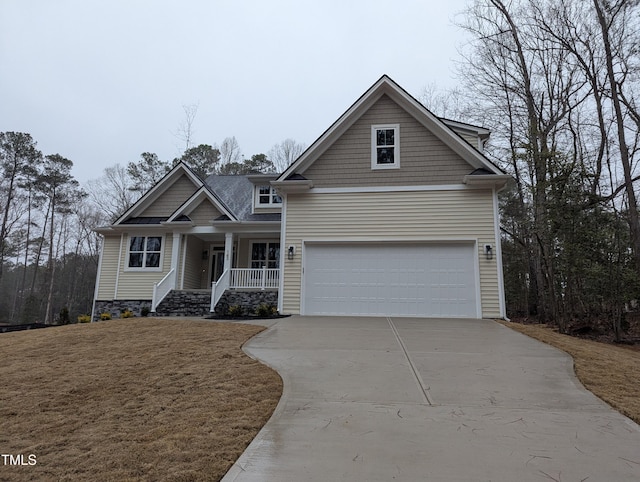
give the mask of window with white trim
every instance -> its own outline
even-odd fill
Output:
[[[262,268],[266,266],[268,268],[279,268],[280,248],[280,242],[251,242],[251,268]]]
[[[131,236],[129,242],[128,269],[154,270],[158,270],[161,268],[162,236]]]
[[[399,129],[399,124],[392,124],[388,125],[372,125],[372,142],[371,165],[372,169],[384,169],[399,168],[400,162]]]
[[[280,207],[282,203],[282,199],[277,193],[275,189],[269,185],[260,185],[255,187],[255,207]]]

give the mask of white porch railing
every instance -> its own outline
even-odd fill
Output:
[[[229,270],[225,270],[218,280],[217,282],[212,282],[212,290],[211,299],[210,312],[214,312],[216,305],[224,293],[229,287],[230,278],[231,278]]]
[[[167,274],[162,280],[154,284],[153,290],[153,294],[151,308],[150,312],[156,312],[156,308],[171,290],[175,288],[175,284],[176,274],[175,269],[171,269]]]
[[[268,288],[271,289],[278,288],[279,284],[279,269],[269,269],[264,267],[262,268],[235,268],[231,269],[231,275],[230,288],[255,288],[263,290]]]
[[[277,289],[279,286],[279,269],[269,269],[264,267],[262,268],[233,268],[224,272],[217,281],[212,283],[212,294],[210,311],[213,312],[217,303],[227,289],[258,289],[262,290],[269,289]]]

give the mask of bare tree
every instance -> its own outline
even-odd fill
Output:
[[[219,148],[220,156],[220,162],[222,166],[231,163],[240,163],[242,160],[242,156],[239,145],[235,137],[235,136],[225,138]]]
[[[617,133],[619,153],[624,175],[624,182],[628,203],[629,221],[632,245],[638,274],[640,274],[640,220],[633,180],[630,151],[626,138],[625,116],[621,94],[624,77],[629,74],[626,65],[630,59],[624,55],[635,52],[640,45],[637,39],[637,30],[635,34],[635,39],[630,43],[625,43],[627,22],[632,21],[633,13],[637,17],[637,12],[632,11],[632,7],[638,5],[638,1],[619,0],[615,1],[593,0],[593,2],[601,32],[606,62],[607,82],[614,111],[614,116]],[[619,69],[614,68],[614,62]],[[637,19],[633,24],[638,25]]]
[[[473,118],[472,107],[472,103],[462,90],[458,87],[442,90],[438,88],[436,84],[432,83],[423,88],[423,91],[418,100],[432,112],[439,117],[469,122],[478,122],[478,120]]]
[[[193,138],[195,134],[193,127],[199,106],[199,102],[195,104],[186,104],[182,106],[185,115],[184,119],[180,124],[175,134],[174,135],[184,143],[184,147],[183,152],[189,150],[193,145]]]
[[[135,188],[131,178],[128,174],[127,169],[118,163],[104,169],[103,174],[100,178],[89,180],[87,184],[87,190],[90,199],[97,208],[104,213],[106,219],[110,222],[114,221],[135,203],[142,193]]]
[[[282,172],[302,154],[306,148],[306,145],[298,142],[290,138],[288,138],[272,147],[268,154],[269,158],[275,167],[277,172]]]

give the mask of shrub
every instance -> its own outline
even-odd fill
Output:
[[[87,323],[91,322],[91,316],[87,314],[81,314],[83,315],[79,315],[77,318],[78,323]]]
[[[275,315],[277,312],[277,307],[266,303],[262,303],[256,307],[255,312],[256,315],[262,317],[267,317]]]
[[[145,305],[141,307],[141,316],[144,317],[148,316],[148,315],[150,312],[150,307],[149,307]]]
[[[69,311],[67,307],[63,307],[60,311],[59,313],[59,317],[58,321],[60,325],[65,325],[70,323],[70,316]]]
[[[241,316],[244,314],[244,310],[242,306],[238,305],[232,305],[228,307],[228,315],[231,316]]]
[[[107,320],[111,320],[111,314],[107,312],[105,312],[100,314],[100,319],[103,321]]]
[[[120,318],[129,318],[134,317],[134,314],[131,310],[127,309],[126,309],[120,314]]]

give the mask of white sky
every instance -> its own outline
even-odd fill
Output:
[[[225,137],[235,136],[245,157],[266,152],[287,137],[309,145],[382,75],[387,74],[417,98],[428,84],[446,87],[455,85],[453,65],[464,36],[452,21],[470,0],[289,0],[0,0],[0,130],[29,132],[45,155],[58,153],[74,161],[74,176],[81,182],[100,176],[105,167],[139,160],[141,152],[154,152],[167,161],[178,156],[185,144],[174,135],[185,118],[183,105],[199,104],[194,124],[194,144],[220,144]]]

